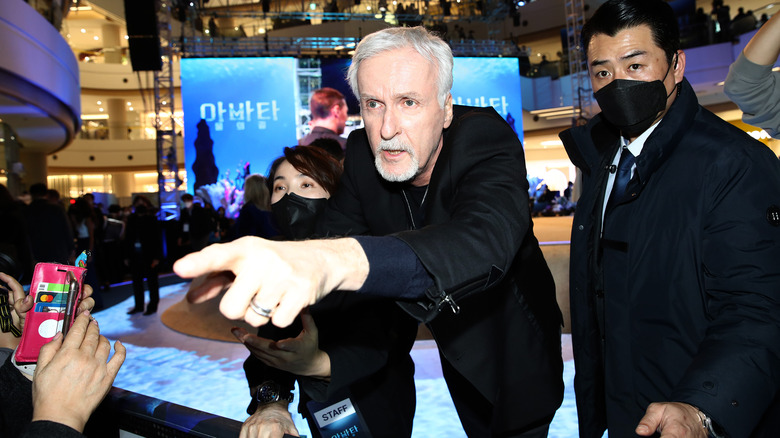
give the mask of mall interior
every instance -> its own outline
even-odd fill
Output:
[[[166,218],[174,221],[179,198],[189,185],[185,142],[195,139],[194,127],[185,123],[180,62],[184,59],[216,58],[292,57],[305,72],[322,60],[347,59],[362,36],[385,27],[420,24],[439,32],[450,44],[456,57],[517,59],[519,88],[522,99],[522,138],[532,196],[541,184],[562,195],[569,181],[577,182],[577,171],[564,150],[557,133],[599,112],[576,43],[578,28],[604,0],[331,0],[151,0],[2,0],[0,4],[0,181],[14,196],[23,200],[30,185],[41,182],[58,191],[65,203],[91,192],[105,208],[110,204],[129,206],[134,195],[145,194],[157,205],[174,205]],[[214,319],[216,303],[196,308],[182,300],[187,285],[170,274],[163,275],[159,317],[126,316],[133,295],[127,282],[115,285],[104,297],[111,307],[97,314],[105,335],[128,346],[128,359],[109,397],[123,414],[124,436],[235,436],[245,416],[246,384],[241,367],[246,350],[228,337],[213,334],[219,328],[229,331],[232,321]],[[763,20],[780,10],[780,3],[766,0],[725,0],[733,17],[726,30],[710,16],[711,0],[675,0],[687,62],[686,75],[703,106],[780,154],[780,143],[760,128],[743,123],[741,110],[722,92],[727,71]],[[417,366],[418,405],[414,436],[464,436],[440,373],[434,342],[421,330],[413,355]],[[568,316],[568,244],[571,221],[570,210],[546,207],[536,212],[535,229],[556,279],[557,299]],[[576,437],[576,414],[571,387],[573,375],[569,338],[564,335],[566,398],[550,430],[550,436]],[[317,74],[299,74],[296,86],[298,119],[308,118],[308,93],[324,84]],[[155,31],[141,34],[131,28],[149,12],[155,15]],[[196,388],[222,388],[220,394],[235,393],[234,397],[215,397]],[[360,115],[351,113],[347,126],[361,127]],[[708,19],[699,22],[693,16],[701,8]],[[753,18],[736,17],[739,10],[752,11]]]

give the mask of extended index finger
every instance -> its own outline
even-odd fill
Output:
[[[248,244],[247,239],[253,239],[250,237],[245,237],[232,242],[210,245],[200,251],[189,254],[183,257],[174,263],[173,269],[176,274],[183,278],[193,278],[217,272],[226,271],[236,272],[239,259],[243,256],[245,246]]]

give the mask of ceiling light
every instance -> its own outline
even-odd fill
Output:
[[[98,100],[100,101],[97,101],[98,106],[99,105],[102,105],[102,101]]]
[[[99,41],[99,37],[98,36],[94,36],[93,39],[97,41],[98,39]]]
[[[81,33],[86,33],[86,29],[82,28],[81,31]]]
[[[127,102],[127,105],[130,106],[133,104],[131,102]]]
[[[102,107],[100,108],[99,109],[100,112],[104,112],[104,110]]]

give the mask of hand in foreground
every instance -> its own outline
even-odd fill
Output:
[[[213,244],[198,252],[187,255],[174,264],[175,273],[184,278],[202,277],[192,282],[187,297],[190,302],[199,303],[215,297],[228,288],[220,303],[220,312],[228,318],[234,320],[243,319],[254,327],[262,326],[271,319],[276,326],[287,327],[304,307],[313,304],[333,290],[358,290],[368,276],[368,262],[362,248],[355,240],[350,238],[293,242],[270,241],[251,236],[222,244]],[[250,307],[250,301],[255,309],[266,309],[270,312],[264,313]]]
[[[287,408],[288,402],[276,402],[258,407],[255,413],[246,420],[242,426],[239,437],[242,438],[280,438],[285,434],[299,436],[298,432]]]
[[[33,380],[32,392],[33,402],[33,421],[46,420],[63,424],[81,432],[89,417],[109,391],[126,355],[126,349],[118,340],[115,344],[115,355],[108,361],[111,347],[109,341],[99,334],[97,322],[90,319],[90,312],[86,311],[79,315],[65,338],[59,333],[48,343],[42,347]]]
[[[698,413],[698,409],[691,405],[685,403],[673,402],[666,402],[662,403],[651,403],[647,409],[645,416],[641,419],[636,431],[637,435],[648,436],[660,431],[660,438],[682,438],[695,437],[706,438],[708,434],[702,423]]]
[[[311,315],[307,312],[301,314],[303,328],[298,337],[275,341],[249,334],[245,329],[236,327],[232,329],[233,335],[246,346],[249,351],[266,365],[297,375],[329,379],[330,375],[330,360],[328,354],[318,348],[318,330]]]
[[[24,325],[26,314],[33,306],[33,301],[32,296],[25,293],[21,284],[12,277],[4,273],[0,272],[0,280],[8,285],[10,289],[9,298],[9,303],[13,303],[14,311],[12,314],[15,326],[22,330]],[[82,298],[78,306],[76,315],[78,315],[87,310],[91,310],[94,306],[95,302],[91,296],[93,291],[90,285],[83,285]]]

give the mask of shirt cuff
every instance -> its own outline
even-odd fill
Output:
[[[369,262],[369,274],[363,285],[357,292],[400,300],[418,300],[426,297],[426,290],[434,285],[434,281],[410,246],[403,241],[393,236],[352,236],[360,244]]]

